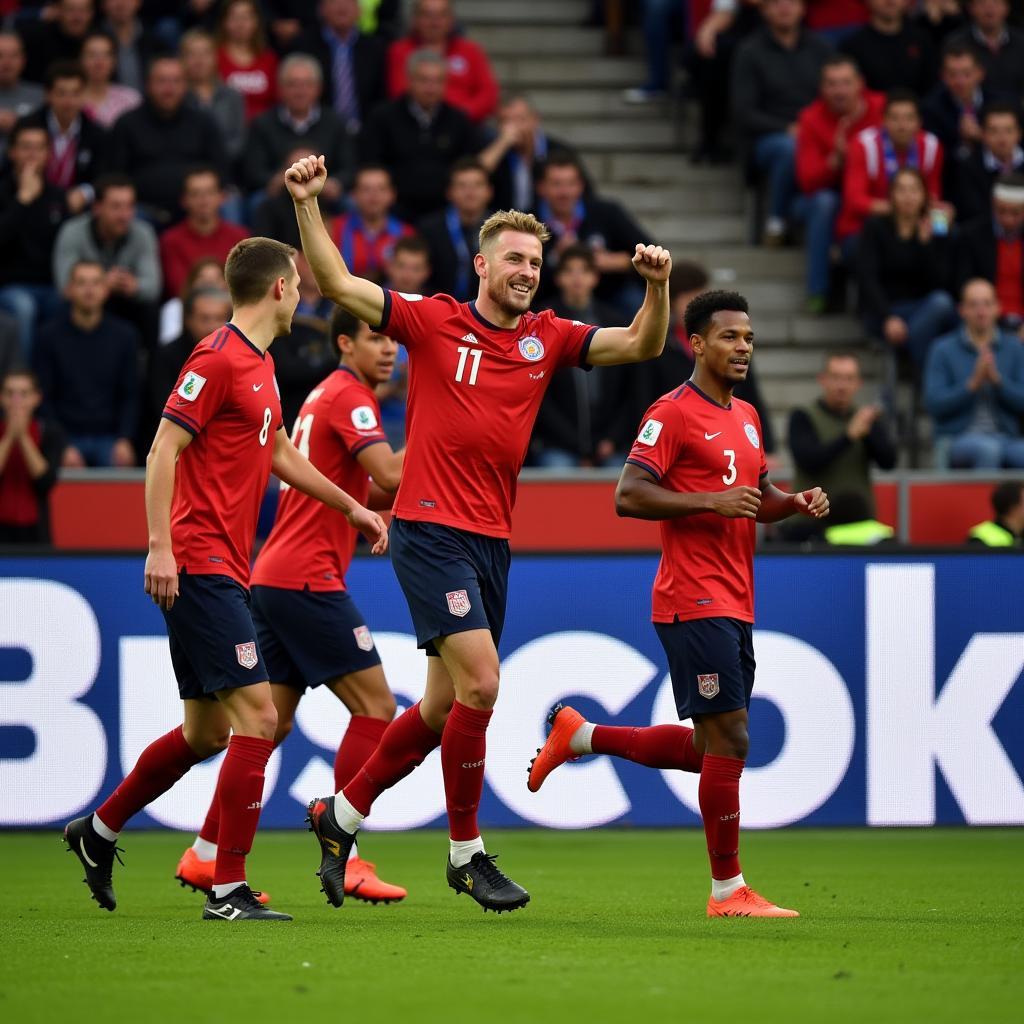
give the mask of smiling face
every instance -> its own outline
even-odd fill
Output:
[[[518,316],[528,311],[539,284],[542,261],[542,244],[536,236],[525,232],[504,230],[475,257],[475,267],[482,280],[481,285],[489,299],[504,313],[510,316]]]
[[[746,379],[753,350],[754,333],[747,313],[731,310],[719,310],[713,314],[703,334],[695,334],[690,338],[695,356],[705,371],[731,389],[737,384]]]
[[[390,380],[394,368],[398,351],[398,345],[392,338],[370,329],[366,323],[360,322],[358,331],[354,337],[339,335],[338,342],[344,362],[356,370],[372,387]]]

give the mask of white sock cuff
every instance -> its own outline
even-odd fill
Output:
[[[334,799],[334,817],[337,824],[342,830],[350,834],[355,834],[359,829],[365,817],[347,799],[342,792],[338,792]]]
[[[450,852],[449,857],[453,867],[458,868],[467,864],[477,852],[484,852],[485,848],[482,838],[478,836],[474,839],[466,841],[460,841],[450,840]]]
[[[223,899],[242,886],[246,884],[245,878],[244,880],[228,883],[213,885],[213,891],[215,899],[219,901]]]
[[[593,753],[592,744],[592,739],[595,727],[594,723],[584,722],[573,734],[570,738],[570,748],[574,753],[582,755]]]
[[[716,900],[721,901],[727,899],[735,892],[746,884],[742,872],[732,878],[725,880],[720,880],[712,879],[712,897]]]
[[[197,836],[191,847],[195,852],[199,859],[208,861],[216,859],[217,853],[217,844],[206,840]]]
[[[114,842],[119,838],[119,833],[111,830],[98,816],[95,812],[92,817],[92,823],[95,830],[101,838],[110,842]]]

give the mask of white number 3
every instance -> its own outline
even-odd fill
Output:
[[[259,433],[259,442],[261,446],[266,446],[268,440],[269,432],[272,420],[272,413],[270,408],[266,407],[264,412],[262,428]]]
[[[727,472],[722,477],[723,483],[728,486],[733,484],[737,478],[737,471],[735,461],[735,450],[723,450],[723,454],[729,459],[728,463]]]

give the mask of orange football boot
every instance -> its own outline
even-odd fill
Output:
[[[350,897],[374,904],[381,903],[389,904],[399,902],[407,896],[407,889],[380,880],[377,875],[375,864],[354,856],[347,861],[344,886],[346,897]]]
[[[569,761],[575,761],[580,758],[570,747],[571,737],[586,720],[581,714],[571,707],[557,703],[550,711],[547,721],[551,726],[551,730],[543,747],[538,750],[535,758],[531,760],[527,785],[530,792],[537,792],[549,774],[559,766]]]
[[[202,892],[208,896],[213,893],[215,860],[202,860],[193,848],[189,847],[184,853],[179,861],[175,876],[183,888],[188,886],[195,892]],[[253,890],[253,893],[261,904],[268,904],[271,898],[267,893]]]
[[[770,902],[748,886],[741,886],[732,895],[721,901],[709,897],[707,908],[707,917],[748,917],[771,918],[795,918],[801,915],[796,911],[779,907]]]

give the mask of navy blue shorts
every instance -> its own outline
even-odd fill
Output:
[[[679,720],[749,708],[756,668],[752,640],[752,624],[732,618],[717,617],[669,623],[653,623],[667,655]]]
[[[390,535],[391,557],[395,572],[408,603],[419,647],[432,656],[438,655],[433,641],[439,637],[476,629],[490,629],[495,646],[499,644],[505,617],[510,553],[508,541],[437,524],[396,519],[392,520]]]
[[[255,585],[252,589],[253,615],[260,647],[272,682],[286,684],[302,690],[379,665],[381,661],[364,618],[350,595],[345,591],[317,592]]]
[[[238,688],[268,680],[267,670],[263,661],[251,613],[250,593],[233,579],[224,575],[191,575],[183,571],[179,576],[179,595],[170,610],[163,612],[168,632],[170,653],[181,699],[214,698],[218,691]]]

